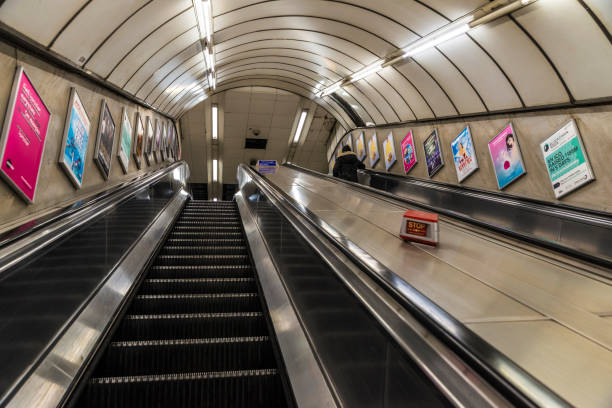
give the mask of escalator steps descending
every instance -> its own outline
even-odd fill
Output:
[[[287,404],[255,278],[242,232],[239,214],[235,203],[223,202],[189,201],[175,225],[154,263],[149,269],[124,318],[120,323],[78,402],[77,406],[92,407],[283,407]]]

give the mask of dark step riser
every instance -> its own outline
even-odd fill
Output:
[[[261,304],[257,296],[251,297],[224,297],[204,299],[200,299],[192,301],[183,299],[175,299],[171,298],[159,299],[149,299],[138,298],[134,300],[130,309],[129,313],[134,314],[172,314],[195,313],[228,313],[257,312],[261,311]]]
[[[250,267],[246,268],[242,268],[241,265],[237,268],[233,268],[230,266],[206,269],[205,267],[195,266],[191,268],[187,267],[169,267],[157,266],[152,268],[147,276],[147,277],[152,279],[197,278],[243,278],[252,277],[253,273]]]
[[[168,294],[209,294],[232,293],[250,293],[257,292],[257,288],[254,281],[249,280],[245,281],[217,281],[191,282],[187,281],[183,282],[161,282],[157,281],[149,282],[145,281],[142,285],[139,294],[144,295],[153,294],[151,295]]]
[[[160,255],[231,255],[235,254],[240,255],[248,254],[245,246],[211,246],[207,247],[195,246],[190,247],[188,246],[169,246],[163,248]]]
[[[235,255],[215,256],[207,256],[203,255],[201,256],[161,256],[157,258],[155,265],[166,266],[180,266],[182,265],[187,266],[210,265],[243,265],[249,262],[248,256]]]

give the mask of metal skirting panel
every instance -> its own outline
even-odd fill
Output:
[[[595,401],[577,386],[570,393],[565,390],[581,372],[570,368],[581,364],[612,365],[612,321],[598,316],[612,310],[612,285],[584,274],[579,265],[555,261],[553,255],[516,247],[506,242],[451,222],[440,221],[440,245],[436,248],[415,244],[404,243],[398,236],[401,214],[409,207],[399,202],[395,204],[354,190],[343,184],[331,182],[305,173],[284,167],[267,178],[386,266],[461,321],[475,327],[485,323],[497,328],[527,320],[532,325],[555,324],[556,330],[530,331],[524,329],[514,343],[516,350],[511,356],[516,362],[571,402],[578,405],[601,406],[590,402]],[[573,363],[567,365],[557,358],[550,345],[564,347],[564,342],[575,335],[591,347],[575,348],[565,357]],[[492,329],[478,332],[486,340],[504,352],[503,337]],[[529,357],[536,349],[540,352],[539,364],[547,369],[534,370]],[[609,384],[612,379],[610,375],[590,379],[594,382]],[[590,349],[604,351],[590,354]]]

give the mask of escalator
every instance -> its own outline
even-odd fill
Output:
[[[270,331],[244,237],[239,214],[235,202],[188,201],[155,261],[146,273],[139,288],[74,406],[83,407],[145,407],[168,406],[195,407],[209,406],[238,407],[285,407],[288,403]]]

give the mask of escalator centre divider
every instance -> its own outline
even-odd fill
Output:
[[[86,407],[112,407],[119,406],[140,407],[163,406],[284,407],[290,404],[284,384],[283,372],[275,356],[272,333],[267,322],[235,202],[188,201],[159,254],[145,276],[124,317],[95,368],[76,405]]]

